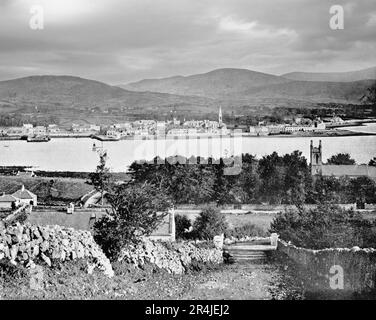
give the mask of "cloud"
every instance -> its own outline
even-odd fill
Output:
[[[370,13],[369,18],[367,22],[367,26],[372,27],[376,27],[376,12],[371,14]]]
[[[250,22],[236,21],[233,17],[229,16],[229,17],[222,18],[219,23],[219,27],[221,30],[228,31],[244,32],[248,32],[252,31],[257,24],[257,21]]]
[[[376,43],[375,30],[376,2],[364,0],[337,0],[336,3],[345,7],[345,30],[334,31],[329,28],[330,4],[325,1],[307,0],[205,0],[198,1],[186,0],[80,0],[1,0],[0,5],[0,80],[36,74],[71,74],[95,79],[115,84],[138,80],[144,78],[163,77],[179,74],[183,75],[205,72],[215,68],[230,67],[246,68],[277,74],[296,70],[313,71],[343,71],[376,65]],[[29,29],[30,7],[36,3],[43,5],[45,9],[45,30],[35,31]]]

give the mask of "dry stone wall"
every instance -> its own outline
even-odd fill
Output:
[[[182,274],[187,271],[193,262],[198,262],[206,264],[218,264],[223,263],[223,252],[221,248],[215,247],[212,243],[206,247],[202,243],[198,244],[191,242],[185,242],[169,244],[166,244],[148,239],[144,239],[138,246],[131,246],[123,250],[119,260],[133,265],[136,267],[140,267],[148,263],[153,264],[159,268],[175,274]]]
[[[110,262],[101,249],[95,242],[90,232],[61,227],[56,225],[52,226],[39,226],[27,224],[23,225],[17,224],[0,229],[0,259],[7,259],[14,264],[28,265],[33,264],[34,260],[41,259],[50,267],[52,259],[66,260],[87,259],[89,264],[89,270],[91,271],[97,268],[109,276],[113,276],[113,270]]]
[[[354,292],[358,293],[376,290],[376,249],[369,248],[361,249],[359,247],[347,248],[331,248],[319,250],[314,250],[297,247],[284,241],[279,240],[277,250],[287,255],[294,263],[303,268],[306,272],[308,281],[310,281],[310,285],[313,289],[322,291],[331,290]]]

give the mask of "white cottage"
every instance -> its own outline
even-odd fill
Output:
[[[35,206],[37,205],[37,196],[31,192],[29,190],[25,189],[24,184],[21,189],[12,194],[12,196],[17,198],[20,199],[20,202],[25,204],[29,204]]]

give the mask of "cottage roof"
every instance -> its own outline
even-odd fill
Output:
[[[32,200],[37,196],[28,190],[23,187],[25,186],[22,186],[22,188],[14,193],[13,194],[14,197],[21,199],[28,199]]]
[[[0,202],[16,202],[18,199],[15,197],[11,195],[3,195],[1,196],[0,197]]]

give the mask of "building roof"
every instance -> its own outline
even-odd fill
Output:
[[[0,197],[0,202],[16,202],[18,199],[15,197],[11,195],[3,195],[1,196]]]
[[[32,200],[37,196],[23,187],[25,186],[22,186],[22,188],[14,193],[13,194],[14,197],[21,199],[28,199]]]
[[[369,178],[376,179],[376,167],[365,165],[323,165],[322,168],[322,175],[325,176],[349,176],[353,177],[364,176],[368,176]]]

